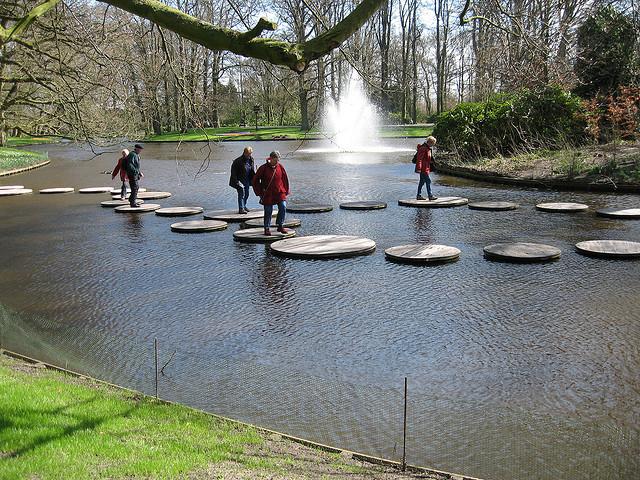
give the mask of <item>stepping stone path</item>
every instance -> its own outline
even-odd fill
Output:
[[[353,202],[348,202],[340,204],[340,209],[351,210],[372,210],[383,209],[387,207],[387,204],[383,202],[367,201],[355,201]]]
[[[143,192],[139,192],[137,196],[137,198],[148,200],[151,199],[162,199],[166,198],[171,197],[172,193],[168,192],[150,191],[147,191]]]
[[[640,243],[631,241],[613,240],[593,240],[576,243],[576,248],[578,252],[586,255],[611,258],[636,258],[640,257]]]
[[[515,210],[519,207],[516,203],[510,202],[485,201],[483,202],[474,202],[468,204],[468,208],[474,210],[499,211]]]
[[[54,194],[71,193],[75,191],[75,189],[70,187],[61,187],[57,188],[51,188],[43,189],[38,192],[41,194]]]
[[[100,204],[102,207],[113,208],[115,207],[129,205],[129,202],[126,200],[121,200],[117,199],[119,200],[110,200],[101,202]],[[144,201],[140,199],[139,203],[144,203]]]
[[[560,257],[561,252],[558,248],[544,244],[530,243],[499,243],[484,247],[483,251],[486,258],[493,260],[503,261],[508,262],[525,263],[542,262],[556,259]]]
[[[247,220],[255,219],[260,218],[264,218],[264,211],[261,209],[251,209],[248,213],[244,214],[239,214],[237,210],[223,210],[207,212],[204,213],[204,218],[207,219],[218,220],[230,222],[234,222],[238,223]],[[273,211],[273,216],[277,215],[277,211]]]
[[[5,186],[0,186],[0,190],[10,190],[22,189],[26,188],[22,185],[7,185]]]
[[[390,260],[403,263],[424,264],[441,263],[454,261],[459,258],[461,251],[457,248],[444,245],[422,244],[412,244],[393,247],[386,249],[385,254],[386,258]]]
[[[121,188],[112,188],[110,192],[113,195],[117,195],[119,196],[121,192]],[[147,189],[143,187],[142,187],[138,189],[139,194],[147,191]],[[126,192],[128,195],[131,191],[130,188],[127,187]]]
[[[188,216],[198,214],[203,212],[203,208],[199,207],[168,207],[166,208],[161,208],[155,211],[155,214],[161,216],[171,217]]]
[[[580,203],[562,202],[557,203],[545,203],[537,204],[536,207],[539,210],[547,212],[558,213],[572,213],[585,211],[589,209],[589,206],[585,204]]]
[[[606,208],[604,209],[600,209],[596,211],[597,215],[610,218],[625,219],[640,219],[640,208],[629,208],[625,209],[613,208]]]
[[[234,240],[251,243],[267,243],[277,241],[288,238],[295,237],[297,233],[293,230],[290,230],[285,234],[278,232],[274,229],[271,229],[271,236],[264,235],[264,228],[251,228],[239,230],[233,233]]]
[[[185,221],[171,224],[171,230],[180,233],[201,233],[205,232],[223,230],[227,228],[228,224],[227,222],[214,220],[196,220],[192,221]]]
[[[250,228],[253,227],[263,227],[263,217],[246,220],[243,225]],[[293,228],[297,227],[301,225],[301,220],[294,218],[285,218],[285,221],[283,225],[286,228]]]
[[[317,213],[328,212],[333,210],[333,206],[328,204],[324,204],[314,203],[309,202],[307,203],[297,203],[287,204],[286,211],[294,213]]]
[[[468,203],[468,199],[460,197],[440,197],[435,200],[402,199],[398,201],[398,204],[402,206],[428,208],[445,208],[465,205]]]
[[[20,189],[4,189],[0,190],[0,196],[13,196],[18,195],[29,194],[33,192],[33,189],[22,188]]]
[[[367,254],[373,252],[376,246],[375,242],[369,239],[355,236],[331,235],[317,235],[313,236],[305,236],[278,241],[270,245],[270,250],[276,254],[288,257],[308,259],[320,259],[344,257],[348,257]]]
[[[108,193],[111,191],[112,187],[108,186],[110,187],[94,187],[80,188],[78,191],[79,193],[88,194],[104,193]]]
[[[142,204],[133,208],[129,205],[125,205],[116,207],[115,210],[116,212],[125,213],[139,213],[152,212],[162,207],[158,204],[154,204]]]

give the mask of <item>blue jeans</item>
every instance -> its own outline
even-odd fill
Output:
[[[236,188],[238,195],[238,209],[241,210],[246,209],[246,203],[249,197],[250,185],[246,185],[242,184],[242,188],[240,187],[236,187]]]
[[[431,187],[431,181],[428,173],[420,173],[420,178],[418,188],[417,196],[420,196],[424,184],[426,186],[428,198],[432,196]]]
[[[276,223],[278,227],[282,227],[284,223],[285,219],[286,207],[286,201],[281,201],[277,204],[278,206],[278,213],[276,219]],[[264,228],[270,228],[272,219],[273,205],[268,205],[264,204]]]

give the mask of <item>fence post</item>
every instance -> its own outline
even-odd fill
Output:
[[[158,398],[158,342],[157,338],[154,338],[154,348],[155,370],[155,395],[156,401]]]
[[[402,467],[402,472],[406,471],[406,443],[407,421],[407,376],[404,379],[404,404],[403,427],[403,446]]]

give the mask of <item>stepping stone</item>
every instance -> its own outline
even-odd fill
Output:
[[[168,207],[166,208],[161,208],[155,211],[155,214],[161,216],[171,217],[188,216],[198,214],[203,212],[203,208],[199,207]]]
[[[270,250],[276,254],[288,257],[310,259],[320,259],[344,257],[348,257],[367,254],[373,252],[376,246],[375,242],[369,239],[355,236],[333,235],[315,235],[281,240],[270,245]]]
[[[295,237],[297,233],[293,230],[289,230],[289,232],[285,234],[278,232],[274,229],[271,229],[271,235],[269,236],[264,235],[264,228],[251,228],[239,230],[233,233],[234,240],[252,243],[267,243],[277,241],[288,238]]]
[[[108,193],[111,191],[112,187],[108,186],[110,187],[94,187],[80,188],[78,191],[79,193],[88,194],[104,193]]]
[[[459,258],[461,251],[454,247],[444,245],[424,244],[412,244],[399,246],[389,248],[385,250],[385,255],[387,259],[402,263],[425,264],[441,263],[454,261]]]
[[[117,195],[119,196],[121,192],[121,188],[112,188],[110,192],[113,195]],[[147,189],[143,187],[142,187],[138,189],[139,194],[147,191]],[[126,193],[130,193],[132,191],[127,186]]]
[[[248,220],[260,218],[260,219],[264,218],[264,211],[261,209],[251,209],[247,214],[239,214],[237,210],[222,210],[207,212],[204,213],[204,218],[208,219],[239,223]],[[274,210],[273,216],[277,216],[277,210]]]
[[[129,202],[126,200],[121,200],[117,199],[119,200],[110,200],[101,202],[100,205],[103,207],[112,208],[120,206],[129,205]],[[139,203],[144,203],[144,201],[139,199]]]
[[[484,247],[483,251],[486,258],[499,261],[522,263],[540,262],[554,260],[560,257],[561,252],[558,248],[544,244],[530,243],[499,243]]]
[[[351,210],[372,210],[383,209],[387,207],[387,204],[383,202],[367,201],[355,201],[353,202],[348,202],[340,204],[340,209]]]
[[[460,197],[439,197],[435,200],[427,200],[405,199],[398,200],[398,204],[402,206],[428,208],[445,208],[465,205],[468,203],[468,199]]]
[[[171,197],[172,194],[169,192],[149,191],[141,192],[139,191],[137,198],[148,200],[149,199],[161,199]]]
[[[213,231],[223,230],[227,228],[228,224],[227,222],[214,220],[196,220],[192,221],[185,221],[171,224],[171,230],[180,233],[199,233]]]
[[[0,186],[0,190],[10,190],[22,189],[26,188],[22,185],[7,185],[5,186]]]
[[[126,213],[139,213],[152,212],[162,207],[158,204],[154,204],[150,203],[151,204],[143,204],[139,206],[135,207],[131,207],[130,205],[126,205],[115,207],[115,212]]]
[[[640,219],[640,208],[629,208],[625,209],[613,208],[606,208],[604,209],[600,209],[596,211],[597,215],[605,217],[621,219]]]
[[[263,227],[264,223],[263,222],[263,217],[246,220],[243,225],[250,228],[253,227]],[[283,225],[286,228],[293,228],[297,227],[301,225],[301,220],[294,218],[285,218],[285,221]]]
[[[4,189],[0,190],[0,196],[13,196],[18,195],[29,194],[33,192],[34,191],[32,189],[22,188],[19,189]]]
[[[41,194],[54,194],[71,193],[75,191],[75,189],[70,187],[60,187],[58,188],[48,188],[39,190],[40,195]]]
[[[518,208],[518,204],[511,202],[487,201],[482,202],[477,202],[469,203],[468,206],[469,209],[477,210],[496,211],[501,211],[514,210]]]
[[[578,252],[587,255],[592,256],[612,258],[636,258],[640,257],[640,243],[631,241],[613,240],[592,240],[577,243],[576,248]]]
[[[580,203],[562,202],[557,203],[545,203],[537,204],[536,207],[539,210],[547,212],[560,213],[569,213],[580,212],[588,210],[589,206],[585,204]]]
[[[287,204],[286,211],[294,213],[315,213],[328,212],[333,210],[333,206],[328,204],[324,204],[314,203],[309,202],[307,203],[297,203]]]

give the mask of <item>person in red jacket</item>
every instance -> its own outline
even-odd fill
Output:
[[[285,218],[286,208],[286,199],[289,194],[289,184],[287,175],[283,166],[279,162],[281,154],[277,151],[272,151],[269,156],[266,163],[260,166],[257,171],[252,180],[252,184],[255,194],[260,198],[260,202],[264,207],[264,233],[267,237],[271,235],[270,229],[273,209],[273,205],[278,205],[278,213],[276,219],[277,231],[281,233],[288,233],[288,230],[283,227]]]
[[[117,164],[112,173],[112,181],[119,172],[120,174],[120,178],[122,182],[121,193],[120,199],[125,201],[127,189],[126,183],[127,177],[126,169],[122,168],[122,163],[125,158],[129,155],[129,150],[124,148],[121,152],[121,157],[118,159]]]
[[[432,195],[431,186],[431,180],[429,176],[431,169],[431,163],[433,159],[433,147],[436,143],[436,138],[432,136],[428,136],[425,142],[417,147],[415,172],[419,173],[420,177],[416,199],[419,200],[426,200],[421,194],[423,185],[426,185],[428,200],[435,200],[438,198]]]

